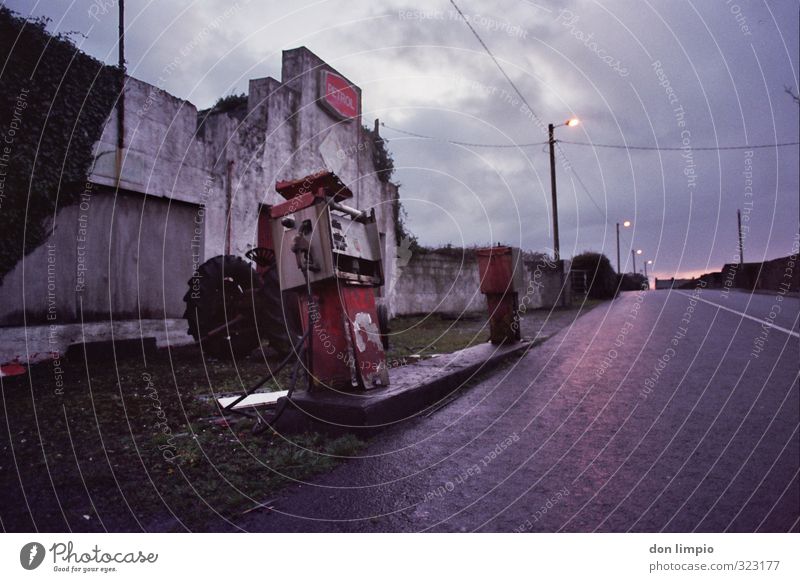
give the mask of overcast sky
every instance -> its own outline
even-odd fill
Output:
[[[798,87],[798,2],[741,0],[573,2],[456,0],[459,6],[527,100],[535,115],[530,114],[449,1],[317,1],[126,1],[126,52],[129,73],[205,108],[222,95],[246,91],[248,78],[280,75],[280,51],[305,45],[362,88],[364,123],[380,118],[388,126],[443,139],[421,140],[383,127],[393,155],[410,228],[424,244],[472,245],[498,241],[540,251],[551,249],[549,161],[545,146],[497,148],[452,145],[445,140],[507,145],[543,142],[546,138],[536,120],[557,124],[578,115],[582,125],[555,130],[562,141],[691,148],[798,142],[798,106],[783,89]],[[623,263],[633,247],[643,249],[642,259],[654,260],[652,272],[663,277],[702,273],[734,260],[737,250],[736,209],[748,210],[744,259],[751,261],[788,255],[798,240],[798,148],[718,151],[631,151],[561,144],[565,156],[557,160],[561,246],[564,258],[589,249],[603,251],[616,263],[614,223],[630,218],[634,226],[623,231]],[[24,15],[49,16],[51,31],[75,31],[71,38],[86,52],[108,63],[116,63],[116,4],[111,0],[11,1],[5,4]],[[752,171],[752,196],[747,180]]]

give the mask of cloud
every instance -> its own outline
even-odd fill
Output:
[[[564,3],[503,0],[488,7],[476,0],[460,0],[458,4],[541,120],[558,124],[573,114],[584,120],[580,127],[556,129],[559,140],[618,144],[680,146],[687,133],[691,147],[797,141],[798,108],[783,91],[784,85],[798,86],[798,10],[793,3],[762,5],[740,1],[736,11],[727,3],[643,3],[630,0],[606,5],[585,1]],[[516,93],[448,2],[430,3],[420,1],[267,3],[238,1],[238,9],[209,30],[233,4],[221,1],[147,4],[129,7],[128,60],[137,77],[156,84],[166,66],[189,44],[193,49],[162,82],[166,90],[206,107],[221,95],[246,90],[249,77],[279,76],[281,50],[305,44],[363,88],[365,123],[375,117],[404,130],[460,141],[504,144],[544,141],[543,132],[512,98]],[[753,200],[745,197],[745,152],[691,152],[696,185],[689,186],[687,159],[678,152],[648,152],[590,148],[564,143],[571,170],[558,161],[560,228],[564,255],[594,248],[616,259],[614,223],[625,217],[635,222],[622,243],[644,249],[660,272],[699,271],[729,262],[736,248],[735,210],[752,201],[751,233],[745,252],[749,260],[787,254],[797,229],[798,203],[797,148],[754,151],[751,160],[754,185]],[[473,244],[501,240],[535,250],[551,247],[549,164],[544,148],[504,149],[463,148],[441,142],[412,138],[387,130],[412,229],[424,243]],[[116,15],[111,12],[96,22],[87,16],[91,1],[37,3],[35,12],[53,17],[52,29],[84,31],[81,47],[108,62],[115,62]],[[8,6],[26,13],[29,4],[14,0]]]

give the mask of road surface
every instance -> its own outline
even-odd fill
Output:
[[[539,347],[463,391],[453,402],[427,417],[418,418],[375,438],[359,459],[350,460],[316,481],[287,489],[266,510],[249,513],[237,526],[250,531],[579,531],[706,532],[799,531],[800,499],[799,465],[798,332],[799,298],[737,292],[673,291],[626,292],[614,301],[597,307]]]

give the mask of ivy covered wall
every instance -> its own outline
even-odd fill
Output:
[[[20,259],[43,243],[51,220],[58,208],[73,204],[81,193],[92,162],[92,147],[99,138],[106,120],[115,104],[122,77],[116,67],[107,66],[82,52],[67,38],[51,35],[45,30],[46,21],[24,19],[0,5],[0,231],[0,281]]]

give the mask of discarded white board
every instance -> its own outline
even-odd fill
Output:
[[[245,408],[266,407],[275,405],[278,399],[287,395],[289,391],[278,391],[274,392],[255,393],[248,396],[240,402],[233,406],[232,410],[237,410]],[[219,405],[222,409],[240,397],[238,396],[230,396],[217,399]]]

